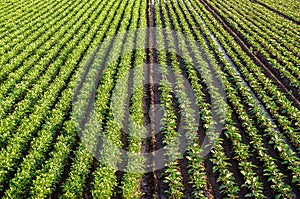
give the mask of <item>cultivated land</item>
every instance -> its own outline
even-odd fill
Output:
[[[25,0],[7,0],[0,2],[0,198],[7,198],[216,198],[300,198],[300,2],[296,0],[144,0]]]

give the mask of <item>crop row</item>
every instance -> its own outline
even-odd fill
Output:
[[[122,182],[122,194],[124,198],[140,198],[142,194],[140,190],[140,183],[142,178],[144,174],[145,165],[145,159],[140,155],[142,144],[142,139],[146,135],[146,130],[143,126],[144,118],[143,105],[144,89],[143,82],[145,77],[144,64],[146,56],[144,49],[139,49],[138,47],[134,54],[133,72],[133,76],[132,80],[133,84],[131,89],[132,97],[132,105],[129,111],[131,115],[130,115],[128,127],[128,131],[130,135],[128,139],[129,143],[127,150],[130,154],[128,157],[128,163],[131,165],[127,165],[126,172],[123,177]],[[146,2],[142,1],[141,0],[139,8],[139,19],[137,27],[142,29],[147,26],[147,22],[145,17],[146,15]],[[145,46],[146,39],[145,41],[146,35],[144,31],[143,34],[139,33],[136,37],[137,44],[135,45],[141,46]]]
[[[239,161],[239,167],[241,171],[245,177],[245,183],[244,185],[249,188],[252,192],[252,194],[248,194],[249,196],[253,194],[253,196],[260,198],[263,197],[262,194],[262,184],[259,182],[257,177],[254,177],[254,173],[253,173],[252,169],[254,166],[251,162],[247,162],[248,154],[249,153],[246,145],[242,143],[239,143],[235,140],[238,139],[239,134],[237,134],[232,137],[231,137],[233,145],[233,151],[235,152],[237,160]],[[226,122],[225,126],[227,131],[224,135],[228,135],[229,131],[232,135],[234,132],[234,126],[232,126],[232,123],[229,123],[230,117],[231,119],[230,109],[226,111],[229,113],[227,114],[225,122]]]
[[[299,3],[292,0],[256,0],[259,2],[263,3],[268,6],[275,10],[276,10],[282,13],[300,23],[300,19],[299,14],[298,12],[300,8],[300,4]]]
[[[243,16],[247,19],[254,24],[255,24],[260,28],[262,28],[262,30],[267,31],[268,34],[275,39],[276,39],[276,41],[272,40],[270,42],[272,43],[277,42],[281,44],[296,55],[297,55],[297,51],[291,47],[293,46],[290,42],[294,42],[300,37],[297,33],[297,31],[293,31],[293,27],[289,32],[289,27],[286,27],[287,25],[278,24],[270,14],[270,16],[265,13],[262,13],[260,9],[258,9],[256,5],[250,2],[244,1],[242,1],[243,5],[240,9],[241,10],[237,10],[237,13],[244,14]],[[243,13],[247,13],[246,9],[250,9],[254,11],[252,15],[246,15]],[[235,7],[237,2],[238,1],[232,1],[232,6],[230,7]],[[295,44],[294,46],[300,47],[299,46],[299,45]],[[284,43],[285,40],[288,43]],[[289,53],[291,52],[286,52]]]
[[[203,98],[202,88],[200,84],[198,84],[198,79],[197,74],[193,66],[186,62],[186,66],[188,70],[190,80],[196,96],[197,100],[197,104],[201,110],[200,115],[203,121],[206,132],[209,138],[209,142],[216,141],[213,155],[214,157],[214,161],[217,165],[217,168],[222,168],[222,170],[220,169],[220,181],[224,182],[222,190],[228,193],[228,195],[233,196],[237,193],[238,189],[235,185],[234,179],[232,173],[228,169],[230,165],[227,162],[221,145],[222,139],[214,140],[214,137],[219,134],[214,131],[214,122],[209,109],[210,105],[207,104]],[[192,131],[190,132],[187,131],[185,135],[187,137],[189,144],[187,151],[188,166],[189,170],[190,180],[193,186],[193,197],[198,198],[205,198],[204,192],[206,188],[207,184],[205,170],[201,156],[203,152],[198,142],[197,134],[193,133],[192,132],[199,127],[192,127],[192,123],[193,119],[191,117],[187,123],[190,127]],[[179,67],[175,57],[171,58],[171,64],[175,74],[175,81],[179,81],[181,77],[181,73]],[[161,8],[164,15],[164,21],[167,25],[167,28],[170,28],[170,22],[167,21],[169,17],[168,16],[167,11],[164,4],[160,3]],[[174,26],[175,30],[178,30],[179,26],[174,13],[169,6],[168,9],[172,12],[170,20]],[[181,43],[180,47],[181,53],[185,55],[189,55],[186,47]],[[210,71],[207,69],[202,69],[202,73],[208,77],[211,77]],[[174,177],[177,176],[173,174],[172,180],[174,185],[178,185],[178,181]],[[183,112],[184,113],[189,105],[182,104]],[[172,39],[169,38],[168,43],[173,49],[176,46],[172,46]],[[198,59],[198,64],[205,65],[201,59]],[[209,85],[211,85],[210,78],[206,78],[208,79],[206,83]],[[184,41],[185,39],[179,36],[178,39]],[[188,26],[183,26],[184,29],[187,30]],[[197,55],[200,57],[198,52],[196,51]],[[179,100],[183,102],[183,99]],[[213,88],[211,88],[213,93]],[[178,192],[173,192],[174,194]],[[182,83],[179,85],[183,85]]]
[[[41,131],[40,137],[36,137],[31,144],[31,149],[28,155],[24,158],[24,162],[21,164],[20,169],[16,175],[13,179],[10,184],[10,190],[6,192],[8,196],[18,196],[24,195],[24,190],[30,181],[32,177],[32,173],[41,163],[45,158],[44,154],[48,151],[51,143],[55,136],[55,132],[59,131],[59,125],[61,125],[65,118],[67,113],[70,108],[73,93],[74,79],[72,84],[72,82],[69,83],[69,88],[64,91],[63,97],[61,100],[61,104],[59,103],[57,104],[58,108],[53,110],[53,118],[48,120],[49,124],[49,128],[52,128],[52,130],[46,128]],[[71,69],[76,62],[76,60],[79,61],[81,57],[81,53],[84,48],[77,49],[78,53],[70,57],[74,62],[66,62]],[[39,192],[35,192],[35,194],[44,194],[50,190],[46,187],[44,191],[41,187],[38,187]],[[84,44],[88,45],[89,40],[94,37],[88,37],[85,39],[81,40],[82,48]],[[97,29],[95,29],[86,35],[92,36]],[[91,23],[94,19],[92,16]],[[47,186],[46,182],[43,186]],[[16,190],[15,187],[20,187]],[[102,8],[100,6],[99,10]],[[100,18],[100,20],[104,20]]]
[[[181,158],[180,149],[179,151],[180,141],[181,137],[183,136],[179,124],[177,124],[178,119],[175,114],[176,107],[173,102],[172,92],[174,88],[174,82],[171,82],[173,74],[168,67],[167,58],[167,53],[163,49],[157,51],[158,60],[159,64],[159,72],[161,80],[160,80],[161,102],[162,109],[164,114],[161,120],[161,130],[164,136],[163,143],[166,145],[165,150],[166,167],[164,172],[165,176],[164,182],[168,185],[168,189],[166,192],[170,198],[176,198],[176,196],[183,198],[184,196],[184,188],[183,181],[181,175],[181,169],[179,165],[179,158]],[[155,23],[156,28],[162,28],[162,22],[159,15],[161,10],[157,1],[155,3],[156,25]],[[162,38],[165,36],[161,30],[155,31],[156,38]],[[163,46],[168,45],[166,41],[158,39],[159,42],[164,42]],[[170,35],[168,35],[168,39],[170,39]],[[174,96],[178,97],[178,94]]]
[[[294,47],[285,42],[299,38],[296,25],[254,2],[241,1],[242,6],[235,0],[226,2],[206,0],[150,1],[139,0],[69,1],[44,2],[40,1],[0,3],[0,9],[8,15],[0,14],[0,45],[0,104],[0,196],[4,198],[89,198],[142,198],[145,170],[160,163],[150,159],[152,165],[146,165],[147,157],[141,153],[147,146],[145,135],[150,135],[154,139],[152,126],[148,130],[144,126],[146,122],[145,108],[150,108],[150,114],[155,114],[152,105],[145,107],[145,81],[152,78],[159,79],[158,93],[150,91],[152,100],[160,99],[159,104],[163,113],[159,122],[161,126],[163,152],[153,152],[165,165],[161,176],[156,176],[156,171],[150,172],[156,184],[160,177],[166,185],[166,195],[170,198],[208,198],[216,193],[225,198],[253,197],[258,198],[292,198],[299,193],[300,179],[300,134],[300,113],[287,96],[254,60],[253,53],[268,59],[272,66],[291,82],[293,88],[299,88],[298,43]],[[281,9],[283,13],[296,20],[291,8]],[[244,42],[253,47],[249,52],[243,51],[248,48],[239,46]],[[145,65],[147,54],[150,61],[157,60],[157,64]],[[154,25],[156,29],[143,30],[147,25],[147,18],[150,25]],[[147,44],[154,45],[147,50],[143,49]],[[244,40],[237,43],[237,38]],[[276,24],[277,16],[280,24]]]
[[[73,29],[66,35],[67,29],[63,29],[58,31],[61,27],[65,21],[63,20],[61,24],[54,29],[57,34],[53,39],[46,42],[44,48],[39,50],[41,51],[36,55],[31,57],[27,57],[28,60],[24,62],[22,66],[18,68],[18,70],[13,73],[11,73],[7,76],[5,81],[1,85],[1,105],[2,109],[1,118],[3,118],[10,110],[12,105],[14,105],[21,97],[25,95],[26,90],[35,83],[42,73],[48,73],[47,76],[54,76],[57,72],[51,73],[51,65],[49,65],[55,58],[59,57],[59,53],[64,53],[65,47],[66,42],[70,41],[74,36],[73,32],[78,32],[81,24],[76,23],[76,20],[70,20],[70,18],[75,16],[70,15],[69,17],[66,17],[70,22],[67,27],[71,27],[71,26],[76,24]],[[81,14],[77,15],[74,19],[79,19],[83,14],[81,11]],[[41,57],[48,53],[47,57]],[[49,52],[49,47],[53,47]],[[63,35],[66,38],[62,39]],[[42,58],[40,61],[39,58]],[[75,6],[79,4],[75,4]],[[23,58],[26,59],[26,57]],[[5,73],[2,74],[5,75]]]
[[[298,168],[294,169],[293,170],[293,166],[294,166],[298,167],[296,162],[299,161],[294,155],[293,157],[293,152],[289,151],[290,150],[286,143],[284,144],[282,139],[278,138],[283,136],[281,135],[276,134],[272,128],[274,129],[274,128],[268,119],[263,119],[263,115],[258,113],[260,112],[258,108],[254,104],[254,100],[255,101],[249,94],[245,93],[246,89],[244,89],[242,93],[242,97],[248,98],[246,101],[250,107],[253,107],[251,109],[257,120],[260,124],[263,120],[264,121],[263,125],[265,129],[265,133],[267,131],[273,141],[271,143],[277,142],[278,144],[276,147],[281,155],[280,156],[284,159],[282,160],[287,160],[292,165],[288,168],[290,168],[294,175],[293,175],[295,182],[297,182],[298,174]],[[215,34],[216,33],[212,27],[213,26],[209,26],[211,31],[212,30]],[[232,72],[230,73],[233,74],[234,73],[232,69],[228,68],[228,70]],[[205,22],[209,25],[208,21],[204,18]],[[238,88],[240,88],[243,84],[239,84]],[[216,34],[217,37],[220,38],[220,35]],[[211,44],[215,43],[211,39]],[[222,43],[223,46],[226,47],[225,43]],[[208,34],[207,33],[207,38],[210,38]],[[218,49],[217,45],[214,49]],[[248,93],[250,92],[249,89]],[[280,144],[278,143],[282,143],[283,144]],[[284,148],[284,150],[281,149]],[[221,41],[223,40],[218,40]],[[228,54],[231,55],[233,54]],[[268,121],[267,123],[265,122]]]
[[[57,6],[62,6],[58,10],[48,17],[51,23],[47,23],[47,25],[40,23],[40,27],[35,32],[35,34],[32,34],[31,30],[35,31],[34,27],[30,26],[22,28],[12,34],[14,41],[8,38],[7,42],[4,39],[5,44],[3,49],[3,53],[1,61],[1,81],[9,72],[13,72],[17,67],[21,65],[27,57],[36,53],[39,55],[39,47],[44,43],[58,30],[57,27],[61,27],[65,22],[65,21],[61,19],[65,18],[69,18],[65,15],[71,14],[75,14],[80,11],[79,7],[75,7],[80,3],[76,2],[75,5],[71,6],[67,4],[59,5]],[[69,11],[75,8],[77,10],[74,13]],[[20,37],[19,39],[18,35],[23,35],[26,37]],[[48,46],[48,50],[51,49],[51,46]],[[85,5],[82,2],[81,6]],[[10,47],[14,47],[13,49]]]
[[[6,193],[10,195],[18,194],[22,194],[24,184],[23,183],[28,184],[31,177],[33,177],[31,173],[24,169],[28,167],[27,162],[33,163],[31,170],[38,166],[42,162],[38,162],[38,160],[43,161],[41,155],[47,151],[51,142],[50,136],[55,136],[54,132],[58,132],[60,128],[59,127],[64,120],[65,117],[71,104],[74,84],[70,82],[68,85],[68,79],[70,79],[70,74],[74,73],[74,67],[76,68],[77,64],[81,59],[84,52],[95,36],[96,32],[101,30],[102,27],[100,26],[105,19],[106,13],[103,15],[98,15],[99,12],[102,11],[102,7],[100,6],[97,13],[92,9],[85,15],[90,16],[89,23],[82,27],[81,34],[77,34],[78,40],[69,43],[64,54],[61,55],[62,60],[58,60],[56,67],[62,64],[63,59],[66,67],[61,68],[57,76],[51,85],[49,90],[44,93],[45,99],[43,97],[40,101],[42,106],[35,106],[36,111],[31,114],[29,118],[25,118],[20,129],[16,133],[7,144],[6,150],[2,149],[1,154],[9,154],[5,159],[1,159],[5,162],[5,165],[10,164],[11,166],[6,168],[4,167],[4,175],[1,175],[2,179],[5,179],[8,169],[12,168],[20,154],[20,152],[26,150],[26,144],[35,134],[30,133],[35,129],[39,128],[45,117],[42,115],[50,113],[51,107],[47,108],[47,104],[55,102],[58,95],[57,91],[67,88],[63,93],[69,93],[67,94],[62,94],[63,97],[57,105],[58,109],[53,109],[53,120],[49,119],[47,124],[44,131],[42,130],[38,135],[42,137],[36,137],[32,143],[32,147],[31,151],[24,161],[23,166],[21,166],[19,172],[11,183],[19,187],[23,187],[23,188],[15,189],[13,185],[10,190]],[[50,192],[47,187],[44,190],[37,187],[38,192],[33,191],[34,194],[39,194],[42,196]],[[75,45],[76,44],[81,47],[73,50],[73,54],[67,54]],[[28,161],[33,157],[38,157],[36,166],[33,162]],[[44,148],[39,148],[40,144],[41,138],[43,142],[44,146],[49,146]],[[99,24],[98,27],[91,28],[90,24]],[[35,119],[35,122],[30,122],[29,119]],[[43,139],[46,135],[49,139]],[[37,141],[39,145],[34,145]],[[83,23],[84,19],[80,21],[79,22]],[[96,43],[100,41],[98,36],[98,40]],[[13,159],[13,163],[9,161]],[[49,185],[47,183],[43,186]],[[79,43],[73,43],[79,41]],[[29,125],[27,129],[26,125]],[[47,128],[51,128],[48,131]],[[26,175],[28,176],[23,179]],[[53,122],[49,122],[49,120]],[[61,136],[57,139],[61,138]]]
[[[226,37],[221,37],[220,33],[214,29],[214,33],[225,49],[228,54],[230,55],[233,62],[238,68],[248,82],[251,87],[255,93],[257,93],[258,98],[264,103],[266,108],[277,121],[282,128],[284,132],[287,132],[287,134],[292,134],[290,137],[297,136],[293,129],[293,124],[289,120],[293,120],[295,124],[296,129],[299,124],[299,120],[296,118],[299,118],[297,108],[292,105],[286,98],[282,92],[268,79],[264,76],[263,70],[253,63],[251,60],[241,48],[229,35],[225,30],[220,27],[220,31],[222,31]],[[297,146],[297,139],[294,139],[295,146]],[[257,79],[260,80],[260,83],[257,82]],[[281,110],[281,115],[278,110]],[[207,12],[206,8],[204,11]],[[230,43],[230,46],[227,44]]]
[[[35,5],[31,5],[30,10],[25,11],[21,9],[20,8],[17,12],[13,12],[13,14],[11,17],[9,14],[5,15],[9,18],[5,19],[2,24],[3,28],[0,32],[0,37],[2,41],[9,40],[7,41],[16,41],[14,37],[11,36],[13,36],[24,39],[27,38],[20,34],[15,34],[15,32],[24,33],[24,30],[28,30],[28,26],[29,27],[33,25],[37,25],[40,20],[44,20],[46,16],[50,16],[57,10],[52,10],[50,9],[54,8],[58,9],[57,5],[61,5],[59,4],[54,4],[53,2],[49,2],[43,6],[43,4],[37,3]],[[3,52],[7,52],[8,48],[7,49],[6,47],[11,44],[7,43],[8,44],[4,45],[5,48],[1,49],[1,55],[3,55]],[[14,46],[16,44],[13,42]],[[62,3],[61,6],[63,5]],[[29,12],[32,11],[34,12]],[[6,23],[9,22],[11,23]]]
[[[140,57],[132,62],[134,40],[136,36],[128,33],[116,39],[113,45],[111,53],[108,59],[108,64],[103,73],[100,84],[98,88],[100,92],[95,103],[96,107],[98,120],[102,120],[103,135],[101,137],[103,141],[100,153],[100,162],[99,166],[93,174],[94,177],[92,195],[96,198],[108,198],[115,194],[115,187],[118,186],[116,173],[118,169],[117,164],[122,161],[120,150],[122,146],[121,138],[122,130],[129,133],[128,138],[129,145],[125,150],[127,153],[125,159],[128,161],[124,168],[126,172],[122,178],[128,183],[122,184],[122,197],[127,198],[133,197],[137,198],[141,195],[138,191],[138,184],[140,177],[143,173],[143,159],[135,155],[141,146],[140,140],[144,133],[142,120],[143,116],[143,110],[140,101],[136,101],[136,97],[140,100],[143,95],[143,88],[142,84],[143,78],[143,57]],[[121,33],[131,29],[136,30],[139,18],[138,14],[140,11],[141,1],[129,1],[125,14],[122,18],[123,21],[119,30]],[[127,115],[126,112],[128,108],[127,99],[131,100],[132,105],[129,109],[130,114],[128,124],[123,124],[124,119]],[[103,103],[103,90],[108,96],[109,104]],[[129,78],[132,74],[135,81],[133,84],[130,92],[127,92],[131,85]],[[114,58],[121,55],[119,63]],[[105,114],[107,114],[107,122],[102,119]],[[139,174],[133,182],[132,179],[137,172]],[[136,70],[140,73],[141,77],[137,77]],[[132,63],[134,68],[131,73]],[[132,96],[127,95],[132,92]],[[112,87],[115,83],[115,88]],[[132,10],[128,9],[129,6]],[[138,63],[141,65],[136,65]]]
[[[20,85],[7,97],[2,101],[1,106],[4,113],[2,117],[5,117],[5,119],[1,121],[1,131],[3,131],[1,142],[5,144],[13,134],[12,132],[19,123],[29,114],[33,112],[32,106],[36,104],[37,105],[40,98],[53,82],[56,77],[61,71],[61,66],[66,63],[67,60],[66,57],[76,46],[81,41],[85,34],[89,29],[88,24],[82,27],[80,22],[86,21],[91,14],[91,12],[86,14],[86,17],[81,20],[74,28],[70,30],[69,36],[65,35],[64,39],[60,41],[63,42],[56,47],[64,47],[64,50],[58,55],[57,59],[48,66],[47,70],[43,76],[30,86],[31,81],[27,82],[23,80]],[[47,67],[44,65],[37,65],[36,68]],[[37,78],[37,74],[32,74],[33,77]],[[14,111],[10,111],[14,105],[15,106]],[[51,62],[51,53],[48,61]],[[71,25],[76,19],[75,17],[74,21],[70,21]],[[32,89],[27,92],[28,87]],[[80,27],[82,28],[80,32],[78,32]],[[91,21],[95,18],[91,18],[89,20]],[[75,32],[77,34],[74,38]],[[74,39],[70,41],[73,36]],[[12,113],[10,114],[5,114],[6,113]],[[66,46],[66,41],[68,43]]]
[[[291,42],[293,42],[293,39],[297,39],[298,37],[297,35],[285,32],[279,29],[272,24],[272,20],[267,23],[263,20],[264,14],[260,14],[260,17],[253,13],[252,15],[246,14],[248,9],[252,9],[251,5],[245,3],[245,8],[241,8],[237,10],[237,2],[231,0],[230,4],[225,4],[228,6],[227,9],[220,8],[224,3],[218,1],[210,3],[215,5],[214,9],[215,8],[222,10],[224,14],[225,12],[231,18],[235,16],[245,23],[250,28],[256,27],[252,32],[256,35],[261,37],[269,41],[269,45],[278,50],[285,55],[285,59],[290,58],[291,62],[297,63],[294,57],[298,55],[297,48],[292,48]],[[284,49],[286,52],[284,53]]]
[[[252,24],[244,17],[245,13],[241,18],[236,12],[236,8],[229,9],[231,8],[222,4],[224,3],[215,2],[211,2],[210,5],[213,5],[214,9],[218,11],[225,20],[229,22],[231,26],[241,34],[250,43],[253,48],[253,51],[256,51],[262,54],[270,62],[272,66],[282,74],[286,78],[290,80],[291,84],[297,88],[299,88],[299,81],[298,81],[300,73],[299,69],[296,67],[299,65],[299,61],[296,56],[286,53],[286,49],[282,48],[282,43],[281,45],[276,42],[270,43],[270,39],[275,39],[266,31],[261,28],[258,30],[256,29],[260,26]]]
[[[116,40],[112,40],[111,48],[109,48],[110,43],[104,42],[105,46],[101,46],[102,49],[113,49],[109,51],[110,52],[100,51],[92,65],[87,76],[88,81],[83,84],[82,88],[89,95],[97,85],[93,85],[95,80],[95,74],[101,77],[98,90],[102,92],[97,92],[95,104],[95,112],[91,113],[90,117],[90,121],[97,121],[96,129],[92,123],[87,123],[83,133],[82,142],[77,149],[75,153],[76,158],[72,164],[71,170],[68,178],[63,186],[64,193],[63,197],[68,197],[79,196],[83,194],[83,189],[85,185],[85,180],[90,171],[93,152],[99,155],[100,160],[98,168],[92,173],[93,177],[92,188],[91,192],[93,196],[102,198],[109,197],[113,194],[115,194],[114,190],[117,185],[116,177],[117,165],[121,159],[119,149],[123,147],[120,139],[122,127],[122,118],[124,118],[124,112],[127,95],[126,83],[119,83],[119,81],[126,79],[126,73],[131,67],[131,61],[132,53],[127,54],[118,59],[119,55],[123,53],[122,49],[131,48],[133,37],[128,37],[128,41],[124,39],[126,35],[122,35],[121,37],[117,37]],[[113,9],[116,14],[114,17],[114,22],[110,24],[111,26],[106,33],[105,37],[114,36],[117,32],[122,32],[136,27],[139,19],[138,14],[140,12],[140,2],[128,1],[126,2],[119,2],[115,4]],[[137,185],[132,182],[131,186],[127,185],[123,187],[123,191],[124,197],[128,197],[128,194],[132,193]],[[86,96],[78,101],[80,109],[87,107],[85,97],[90,97]],[[97,145],[99,135],[103,142],[100,153],[94,146]],[[108,53],[108,59],[102,63],[106,53]],[[106,67],[101,70],[96,68],[102,65]],[[124,176],[124,180],[129,180],[128,177]],[[113,93],[117,96],[111,98]],[[141,56],[137,62],[141,62]],[[137,92],[139,97],[142,93]],[[79,112],[78,114],[79,116],[83,113]],[[113,90],[116,83],[115,91]],[[114,92],[117,90],[121,92]],[[120,6],[118,9],[118,3]]]
[[[256,143],[258,144],[254,147],[257,149],[257,153],[260,154],[264,154],[261,156],[262,160],[265,160],[267,169],[269,169],[265,171],[268,171],[282,179],[283,179],[283,175],[279,173],[277,173],[278,169],[276,169],[276,166],[274,161],[267,154],[263,152],[266,149],[262,146],[262,142],[260,141],[260,144]],[[232,109],[237,111],[237,113],[240,113],[242,122],[244,119],[244,123],[248,125],[251,125],[252,121],[248,119],[245,119],[248,117],[246,112],[242,110],[244,109],[243,108],[238,111],[235,109],[242,106],[235,104],[233,104],[238,102],[238,98],[234,98],[230,98],[232,103],[236,108]],[[284,183],[273,180],[274,186],[271,186],[276,190],[280,190],[278,196],[281,194],[289,195],[290,188],[286,187]],[[231,128],[233,127],[228,126],[227,128],[232,129],[225,134],[230,138],[240,139],[239,138],[238,134],[233,133],[238,131]],[[255,135],[257,130],[256,131],[254,126],[250,127],[244,126],[246,132],[250,133],[251,136]],[[244,144],[245,149],[241,148],[243,145],[239,146],[237,140],[236,140],[232,142],[235,143],[238,148],[234,149],[236,150],[239,148],[245,153],[245,157],[247,157],[247,148]],[[227,95],[232,96],[236,95],[235,90],[229,87],[227,91],[233,93]],[[247,96],[249,102],[249,95],[251,98],[251,95],[247,94],[244,91],[243,96]],[[257,142],[262,139],[256,136],[255,138]],[[255,190],[252,190],[254,195],[259,193],[260,192],[255,192]],[[260,186],[258,182],[257,186],[262,190],[261,184]],[[248,172],[249,172],[253,171],[252,170],[250,165]],[[215,47],[215,51],[218,51],[218,47],[216,45]],[[210,40],[210,44],[214,44],[214,41]],[[210,38],[208,34],[207,33],[207,29],[206,32],[207,38]],[[223,63],[226,64],[226,60],[223,59]],[[295,174],[295,180],[297,177],[297,171]],[[263,197],[261,194],[255,196],[259,197],[257,196]],[[246,169],[245,165],[244,164],[242,168]],[[255,179],[256,178],[250,177],[249,180],[251,179]],[[231,84],[227,83],[226,86],[230,85]],[[180,14],[180,11],[175,12]],[[277,142],[282,142],[279,140],[277,140]],[[292,163],[294,158],[292,156]],[[195,14],[194,17],[198,17]],[[202,37],[200,37],[196,39],[200,39]],[[241,87],[240,83],[238,87]],[[255,189],[255,187],[252,187],[252,189]],[[186,5],[189,6],[188,2]],[[194,28],[195,32],[196,34],[196,28],[195,30]],[[219,57],[222,58],[222,55]],[[226,120],[229,121],[229,118]],[[181,3],[179,0],[179,4]],[[232,75],[232,71],[231,69],[231,73]],[[249,89],[248,92],[250,92]],[[244,113],[244,115],[241,114]],[[243,156],[240,157],[243,158]],[[227,65],[228,67],[228,62]],[[253,104],[253,99],[252,102]],[[254,183],[256,182],[251,182]]]

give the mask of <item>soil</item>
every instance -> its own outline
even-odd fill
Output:
[[[155,44],[155,36],[150,28],[147,34],[148,39],[149,37],[148,44],[149,48],[146,49],[147,55],[148,68],[145,68],[145,72],[147,70],[147,78],[146,82],[149,82],[145,88],[146,97],[144,99],[144,119],[145,125],[151,124],[150,128],[152,136],[146,139],[143,143],[143,147],[142,151],[146,153],[154,152],[158,150],[163,148],[163,134],[160,132],[157,133],[156,130],[160,127],[156,126],[159,125],[160,118],[157,118],[155,110],[155,104],[160,104],[160,92],[158,89],[159,85],[157,84],[160,80],[158,75],[157,77],[154,73],[158,70],[157,61],[156,53],[154,48]],[[158,198],[167,198],[165,191],[168,189],[167,185],[163,182],[164,178],[163,174],[165,169],[155,169],[159,166],[155,160],[148,160],[147,166],[152,167],[152,171],[145,174],[140,184],[140,189],[143,193],[143,199]],[[147,24],[148,28],[155,27],[155,23],[154,8],[152,4],[151,0],[149,0],[147,6]],[[150,115],[157,120],[155,122],[151,121]]]

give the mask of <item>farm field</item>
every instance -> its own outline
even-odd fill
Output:
[[[300,0],[141,0],[47,0],[6,0],[0,2],[0,198],[11,199],[34,198],[97,198],[101,199],[112,198],[174,199],[189,198],[258,198],[293,199],[300,198]]]

